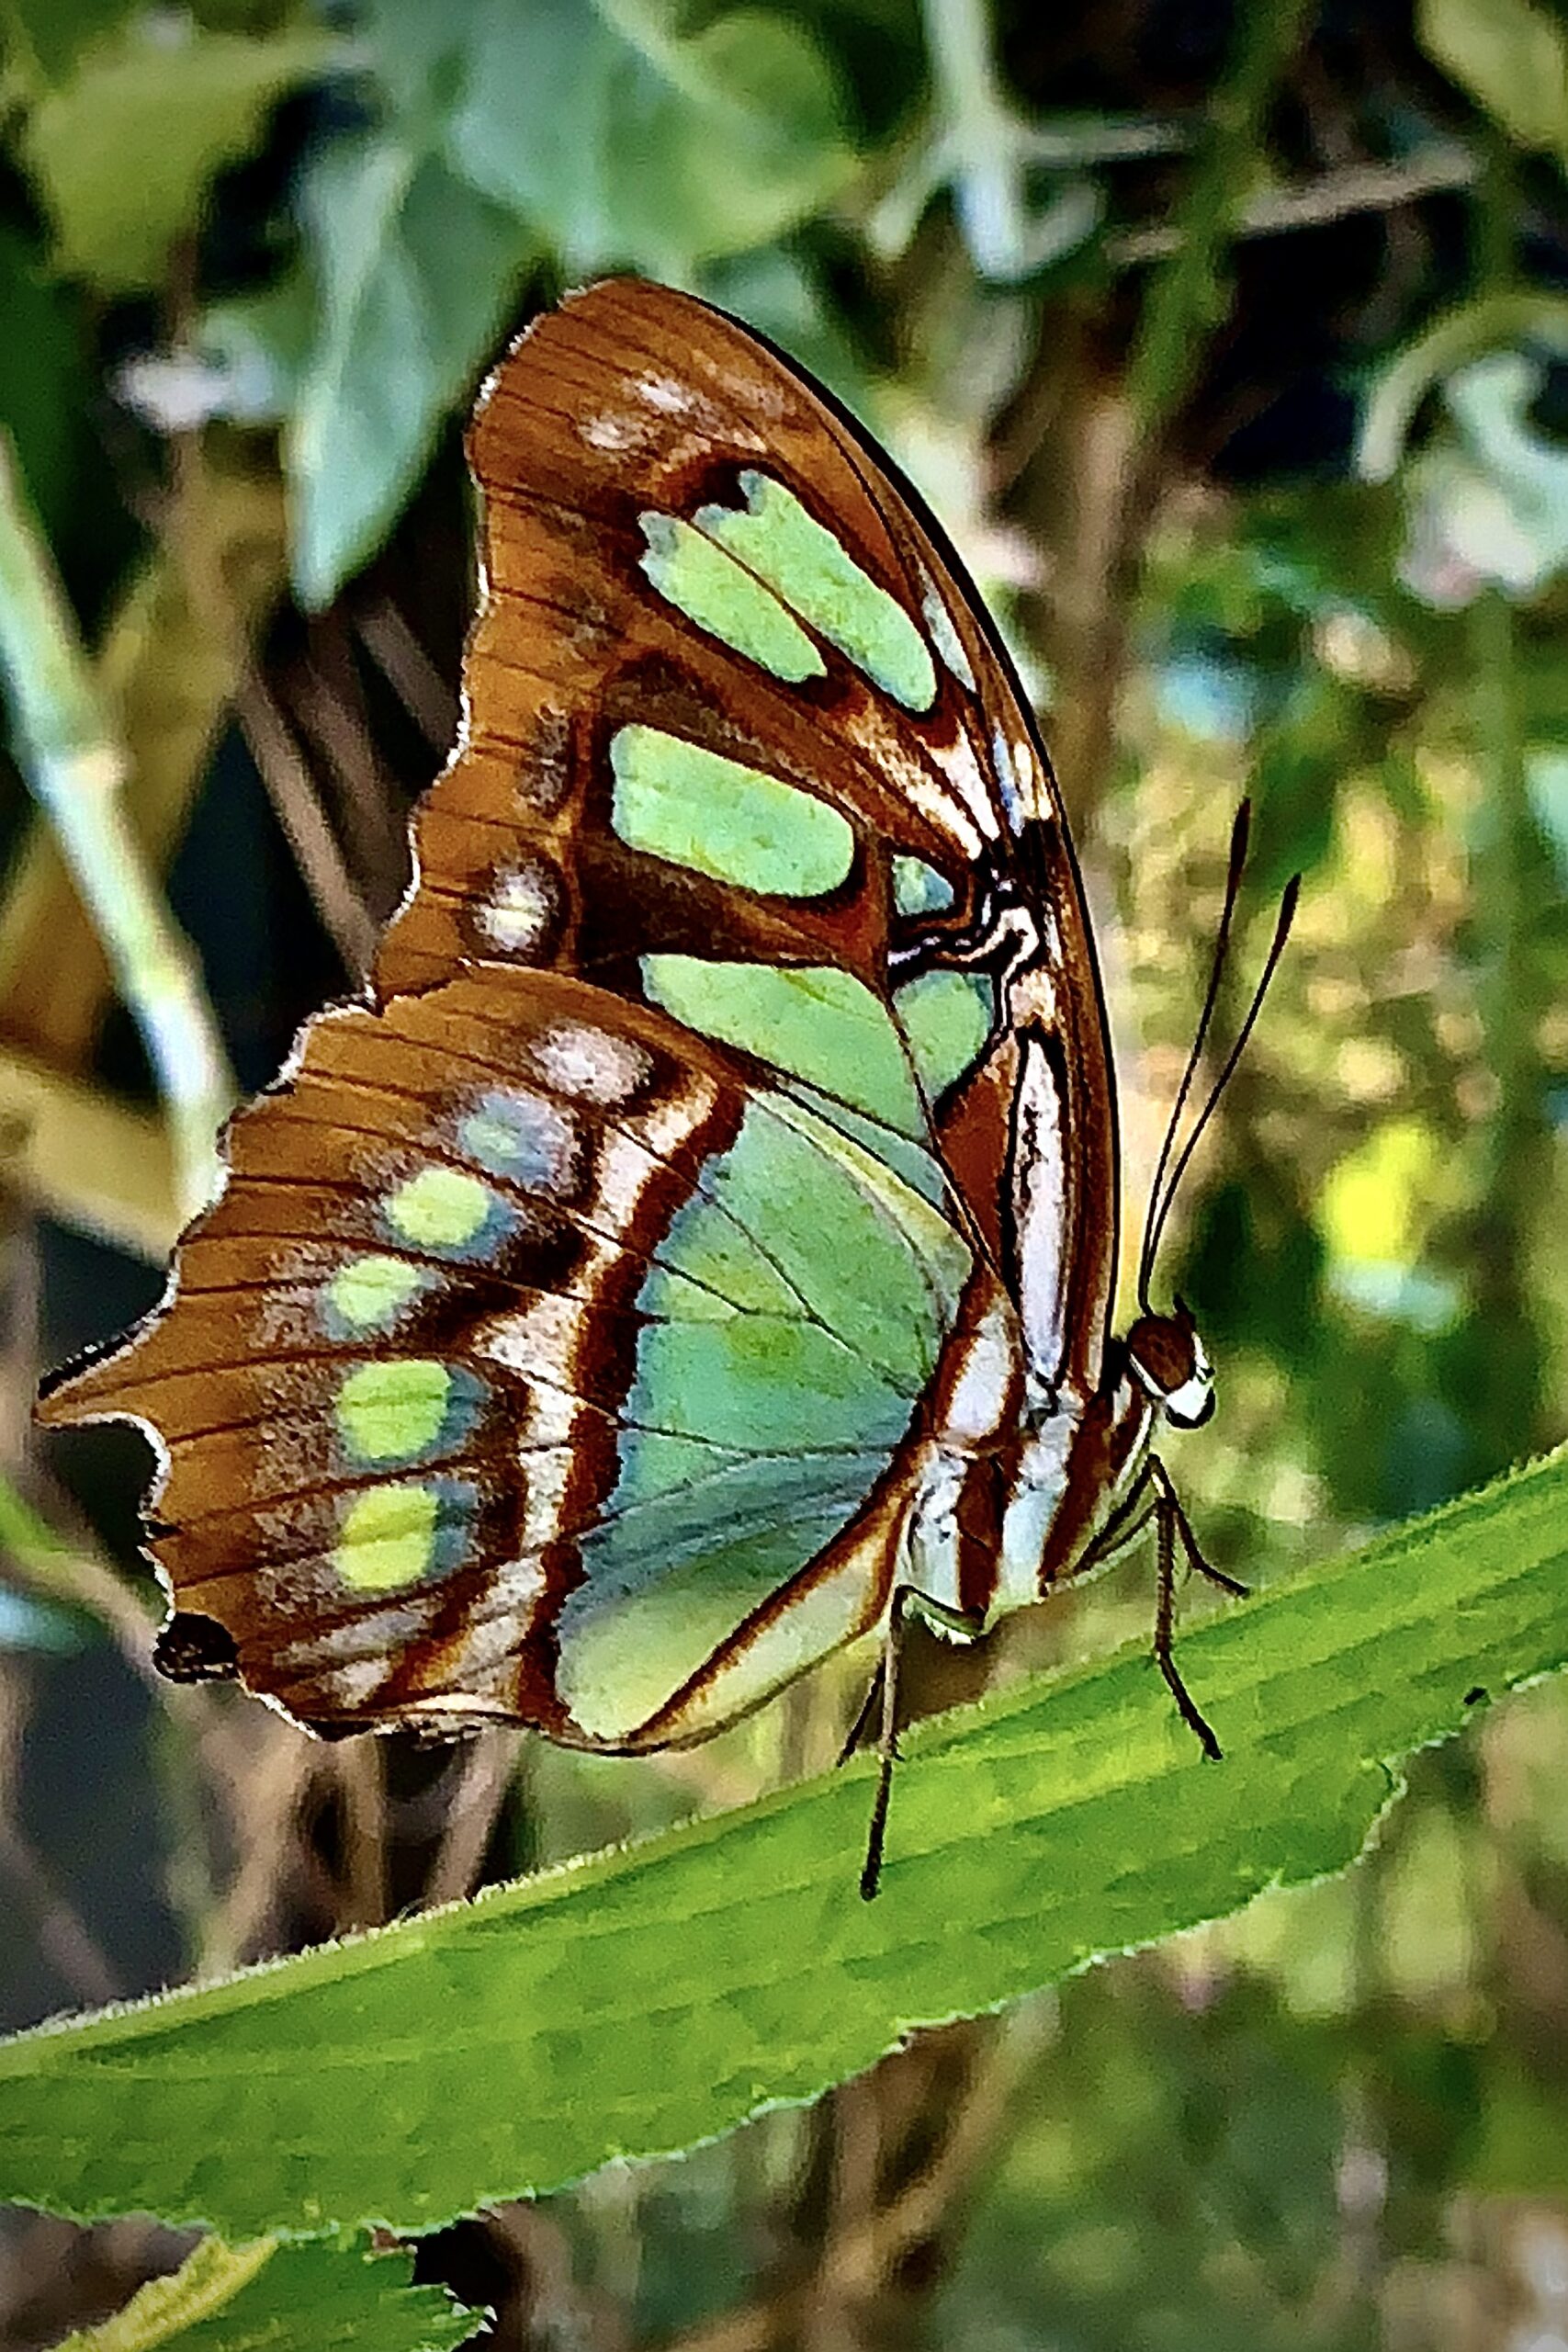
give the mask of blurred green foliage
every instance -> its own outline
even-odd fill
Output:
[[[969,0],[808,0],[735,10],[696,0],[3,0],[6,166],[0,187],[0,409],[88,640],[144,678],[186,665],[193,611],[239,722],[215,726],[170,891],[197,936],[241,1067],[260,1080],[396,893],[403,808],[443,755],[465,609],[467,514],[452,442],[483,367],[533,305],[599,269],[642,268],[725,301],[825,377],[908,465],[961,544],[1035,685],[1104,920],[1135,1203],[1193,1020],[1235,797],[1258,807],[1252,905],[1306,870],[1299,936],[1163,1274],[1192,1299],[1222,1372],[1222,1413],[1180,1466],[1214,1555],[1264,1582],[1561,1438],[1568,1385],[1568,1283],[1561,1238],[1568,1078],[1568,31],[1546,0],[1377,0],[1363,8],[1163,0],[1054,12]],[[989,2024],[937,2034],[805,2115],[765,2117],[718,2146],[461,2228],[420,2260],[502,2312],[503,2343],[1022,2347],[1544,2346],[1568,2333],[1568,1702],[1549,1684],[1426,1762],[1367,1863]],[[142,1605],[106,1567],[51,1479],[68,1473],[122,1547],[138,1466],[130,1442],[23,1461],[19,1437],[32,1370],[151,1299],[154,1276],[43,1236],[44,1333],[28,1346],[36,1244],[16,1220],[6,1470],[68,1535],[41,1617],[28,1520],[0,1529],[28,1606],[0,1624],[7,2021],[275,1950],[750,1792],[829,1755],[850,1686],[831,1679],[685,1763],[625,1767],[540,1750],[493,1764],[298,1754],[282,1725],[141,1692]],[[182,2248],[15,2222],[2,2325],[23,2346],[110,2308]],[[265,506],[283,486],[291,592],[262,631],[212,591],[218,485]],[[1010,1634],[1011,1658],[1062,1657],[1145,1628],[1148,1595],[1133,1573]],[[39,1052],[24,967],[1,961],[0,1054]],[[113,1016],[85,1072],[103,1091],[145,1081]],[[43,1641],[45,1622],[118,1627],[120,1645]],[[451,1838],[462,1792],[486,1827]],[[933,1701],[964,1686],[928,1659]]]

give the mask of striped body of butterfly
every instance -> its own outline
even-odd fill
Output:
[[[52,1424],[123,1415],[146,1425],[161,1458],[149,1548],[174,1602],[157,1657],[172,1675],[231,1674],[316,1731],[512,1721],[586,1748],[642,1751],[703,1739],[843,1644],[880,1627],[881,1790],[863,1886],[874,1890],[893,1746],[898,1634],[908,1611],[969,1637],[1156,1521],[1158,1657],[1184,1715],[1213,1747],[1169,1656],[1176,1550],[1202,1566],[1150,1436],[1207,1417],[1213,1379],[1188,1313],[1149,1310],[1150,1217],[1137,1321],[1111,1338],[1119,1174],[1108,1032],[1082,889],[1053,777],[1007,656],[939,530],[828,399],[746,330],[682,294],[609,281],[569,300],[524,334],[487,387],[470,444],[486,511],[486,594],[467,660],[464,741],[416,818],[417,880],[379,949],[368,1001],[316,1017],[278,1083],[233,1121],[223,1193],[182,1240],[168,1300],[124,1345],[55,1382],[41,1409]]]

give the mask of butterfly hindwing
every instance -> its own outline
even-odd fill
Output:
[[[165,1462],[153,1548],[181,1611],[227,1628],[244,1679],[308,1721],[510,1715],[566,1736],[624,1744],[696,1678],[714,1651],[852,1523],[892,1459],[954,1314],[967,1268],[962,1243],[931,1201],[938,1171],[916,1151],[902,1175],[797,1094],[772,1093],[661,1013],[626,1006],[580,979],[501,968],[311,1024],[296,1071],[233,1124],[225,1193],[182,1244],[175,1299],[131,1344],[58,1391],[70,1418],[130,1413],[155,1430]],[[843,1593],[837,1638],[876,1615],[878,1561]]]

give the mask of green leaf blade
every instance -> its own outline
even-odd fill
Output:
[[[477,0],[462,94],[447,126],[445,151],[453,169],[531,221],[575,272],[628,266],[679,282],[703,262],[740,253],[784,233],[836,197],[854,170],[832,69],[807,29],[767,10],[746,8],[718,17],[694,36],[679,30],[662,0],[558,0],[547,10],[518,12],[504,0]]]
[[[370,2221],[425,2229],[490,2199],[555,2186],[618,2154],[650,2155],[713,2136],[764,2105],[801,2100],[870,2064],[911,2026],[994,2007],[1103,1955],[1232,1911],[1267,1886],[1317,1879],[1351,1860],[1395,1792],[1404,1758],[1461,1726],[1472,1689],[1495,1695],[1562,1665],[1568,1655],[1568,1455],[1559,1455],[1195,1630],[1182,1644],[1182,1667],[1228,1748],[1221,1765],[1200,1757],[1141,1651],[1020,1688],[914,1735],[896,1795],[885,1894],[869,1907],[854,1893],[872,1769],[866,1765],[443,1913],[193,1993],[23,2038],[0,2052],[0,2191],[83,2215],[141,2207],[214,2222],[234,2235]]]
[[[371,134],[328,149],[317,161],[303,205],[321,295],[319,330],[304,367],[284,452],[292,509],[292,565],[296,587],[307,609],[321,609],[382,541],[417,480],[445,419],[462,403],[493,344],[537,246],[532,232],[455,175],[434,153],[412,151],[389,136]]]
[[[253,150],[275,105],[285,94],[319,74],[333,59],[334,44],[323,32],[308,29],[261,37],[199,29],[161,35],[157,27],[136,22],[85,51],[69,80],[42,96],[28,120],[21,143],[55,229],[57,269],[110,295],[157,288],[173,243],[198,220],[203,195],[216,172]]]
[[[1522,147],[1553,152],[1561,162],[1568,162],[1568,42],[1550,14],[1527,0],[1421,0],[1416,13],[1418,39],[1429,56],[1467,90]]]
[[[150,2281],[112,2319],[66,2338],[56,2352],[149,2352],[169,2343],[186,2352],[256,2352],[283,2344],[293,2352],[321,2352],[346,2344],[374,2345],[378,2352],[452,2352],[473,2335],[481,2315],[455,2303],[441,2288],[411,2285],[412,2258],[403,2251],[381,2255],[329,2240],[284,2245],[266,2240],[238,2247],[210,2236],[198,2245],[175,2274]]]

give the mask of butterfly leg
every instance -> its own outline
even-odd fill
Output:
[[[847,1763],[858,1749],[872,1723],[878,1714],[886,1675],[886,1658],[880,1657],[854,1721],[840,1748],[837,1760],[839,1768]]]
[[[1150,1455],[1145,1474],[1156,1488],[1157,1497],[1156,1510],[1168,1513],[1190,1566],[1220,1589],[1236,1598],[1247,1598],[1250,1588],[1213,1566],[1202,1554],[1165,1464],[1157,1455]]]
[[[1177,1544],[1179,1541],[1189,1564],[1224,1589],[1243,1596],[1247,1589],[1210,1566],[1201,1555],[1168,1475],[1158,1455],[1150,1455],[1146,1472],[1156,1494],[1154,1508],[1156,1534],[1157,1578],[1154,1656],[1181,1717],[1195,1736],[1205,1755],[1217,1760],[1224,1754],[1213,1731],[1195,1704],[1175,1662],[1173,1645]]]
[[[1130,1546],[1153,1521],[1158,1508],[1157,1500],[1149,1498],[1154,1481],[1146,1462],[1083,1555],[1079,1566],[1085,1570],[1097,1568]]]
[[[878,1892],[895,1765],[900,1757],[897,1740],[898,1680],[904,1638],[910,1615],[919,1615],[949,1638],[967,1642],[976,1639],[984,1629],[978,1622],[927,1596],[914,1586],[897,1586],[890,1604],[881,1660],[842,1755],[848,1757],[880,1705],[877,1748],[880,1767],[860,1886],[863,1900],[873,1900]]]
[[[899,1587],[892,1597],[882,1659],[863,1713],[869,1715],[872,1699],[879,1694],[881,1703],[878,1742],[879,1774],[868,1833],[867,1849],[860,1881],[862,1899],[872,1901],[878,1892],[894,1769],[899,1754],[897,1740],[897,1707],[898,1671],[907,1617],[907,1588]]]

